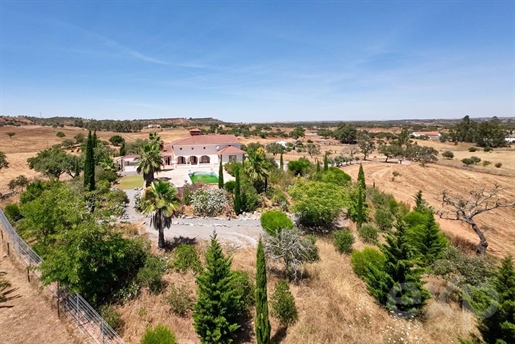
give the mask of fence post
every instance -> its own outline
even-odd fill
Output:
[[[76,293],[76,310],[77,320],[79,323],[80,325],[79,316],[79,295],[80,294]]]
[[[30,264],[29,264],[26,269],[27,271],[27,279],[30,284]]]
[[[59,319],[60,316],[60,295],[59,280],[57,283],[57,313]]]
[[[7,254],[9,257],[10,253],[10,246],[9,242],[5,243],[7,244]]]

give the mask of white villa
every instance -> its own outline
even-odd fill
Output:
[[[217,165],[220,161],[224,164],[230,161],[235,161],[239,162],[243,161],[245,151],[241,150],[241,144],[236,136],[232,135],[192,135],[192,136],[174,141],[171,144],[165,145],[162,153],[165,166],[179,167],[182,166],[212,166]]]

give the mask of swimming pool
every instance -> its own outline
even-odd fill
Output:
[[[201,183],[210,184],[217,184],[219,180],[217,174],[213,172],[198,171],[196,172],[189,173],[189,177],[190,177],[192,183],[203,182]]]

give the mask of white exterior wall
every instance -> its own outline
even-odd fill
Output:
[[[184,156],[188,163],[190,156],[196,156],[200,162],[200,156],[207,155],[210,159],[210,164],[218,164],[219,160],[218,155],[218,151],[228,146],[227,143],[223,145],[185,145],[181,145],[173,146],[174,154],[173,159],[173,163],[177,164],[177,157]],[[241,162],[244,154],[237,154],[237,161]],[[241,149],[241,144],[234,144],[230,145],[236,148]],[[228,156],[223,156],[223,163],[228,162]]]
[[[228,162],[229,162],[229,155],[223,155],[222,158],[222,164],[224,164]],[[243,154],[235,154],[236,156],[236,161],[238,162],[242,162],[243,160]]]

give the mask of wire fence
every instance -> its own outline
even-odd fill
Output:
[[[70,294],[59,288],[57,283],[53,283],[43,287],[57,302],[57,310],[59,315],[64,314],[75,323],[80,331],[91,343],[112,344],[125,344],[125,342],[119,335],[79,294]],[[41,273],[36,268],[44,261],[18,234],[12,226],[0,208],[0,226],[3,229],[2,234],[2,240],[8,255],[15,254],[27,268],[27,274],[30,278],[29,271],[30,271],[39,278]]]

